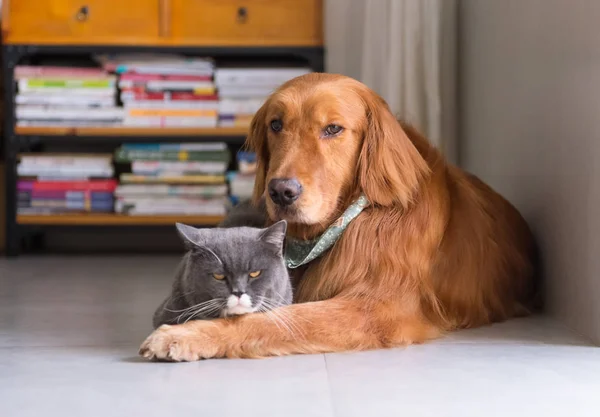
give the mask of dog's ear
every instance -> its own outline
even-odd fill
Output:
[[[253,194],[253,204],[258,205],[265,192],[265,184],[268,167],[269,155],[267,143],[267,130],[266,117],[268,102],[266,102],[258,111],[254,116],[251,122],[248,136],[245,143],[246,148],[257,154],[257,167],[256,176]]]
[[[361,94],[366,107],[367,121],[362,148],[359,156],[358,173],[358,185],[372,204],[383,206],[399,205],[406,207],[410,204],[421,182],[430,172],[429,167],[391,112],[386,102],[372,91],[368,90]]]

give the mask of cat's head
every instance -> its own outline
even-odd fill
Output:
[[[210,304],[212,312],[222,316],[245,314],[250,312],[266,310],[284,302],[281,298],[284,290],[289,287],[289,280],[283,257],[283,247],[287,225],[284,220],[264,229],[247,227],[199,229],[178,223],[176,228],[190,252],[184,277],[184,292],[192,294],[191,302],[197,303],[208,297],[217,301]]]

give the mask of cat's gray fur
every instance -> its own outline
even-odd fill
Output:
[[[287,224],[283,221],[264,229],[253,227],[241,227],[206,229],[197,229],[190,226],[178,224],[177,229],[189,249],[178,266],[171,293],[163,302],[155,312],[153,322],[155,328],[163,324],[175,324],[191,319],[206,319],[220,317],[232,312],[227,303],[233,292],[246,294],[250,297],[251,307],[246,307],[254,312],[292,303],[292,289],[283,257],[283,245]],[[238,219],[229,217],[230,221],[225,225],[248,224],[248,219],[253,218],[258,223],[258,212],[247,213],[249,207],[239,210],[244,213]],[[252,279],[248,274],[254,271],[262,271],[258,277]],[[214,278],[214,273],[226,276],[222,281]]]

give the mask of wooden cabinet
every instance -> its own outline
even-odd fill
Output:
[[[154,39],[158,38],[159,18],[159,9],[156,1],[144,0],[124,0],[120,1],[102,0],[4,0],[3,21],[3,29],[4,43],[70,44],[93,44],[142,42],[146,39]]]
[[[4,44],[70,45],[147,45],[234,46],[319,46],[323,44],[322,29],[322,0],[109,0],[3,0],[2,29]]]
[[[271,45],[322,45],[322,26],[321,22],[322,4],[320,0],[188,0],[171,0],[171,38],[179,43],[186,43],[216,45],[243,45],[247,44],[264,46]]]

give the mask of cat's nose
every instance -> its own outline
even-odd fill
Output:
[[[302,192],[302,186],[296,178],[285,178],[283,179],[272,179],[269,183],[268,190],[271,200],[276,204],[280,206],[288,206],[295,202],[300,196]]]
[[[237,291],[233,291],[232,294],[233,295],[237,296],[239,298],[245,293],[243,292]]]

